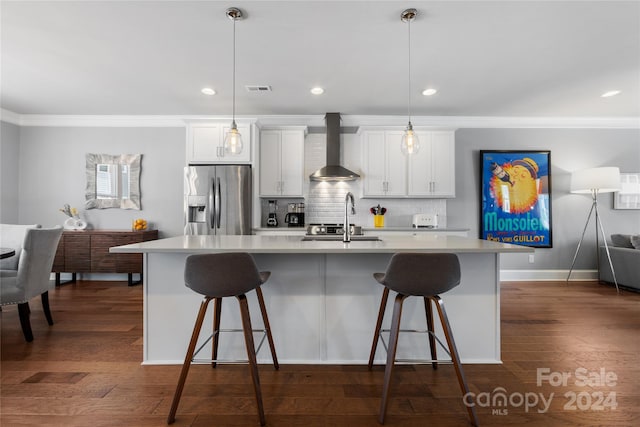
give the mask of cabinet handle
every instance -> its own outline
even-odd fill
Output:
[[[280,192],[283,193],[284,193],[284,181],[280,181]]]

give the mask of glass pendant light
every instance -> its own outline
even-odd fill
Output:
[[[417,10],[412,8],[403,11],[401,15],[401,20],[407,23],[408,27],[408,108],[408,124],[403,133],[401,144],[401,150],[403,154],[409,155],[417,153],[420,147],[419,139],[413,129],[411,121],[411,36],[410,27],[411,23],[415,18],[417,14]]]
[[[235,25],[236,21],[243,18],[243,14],[241,10],[232,6],[226,12],[227,17],[233,21],[233,83],[232,81],[233,89],[232,122],[231,127],[224,137],[224,148],[225,154],[232,155],[232,156],[241,154],[243,147],[242,135],[240,134],[235,121],[235,95],[236,85],[235,81],[236,73],[236,50]]]

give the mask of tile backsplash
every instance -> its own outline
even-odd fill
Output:
[[[360,181],[350,183],[342,182],[333,183],[327,182],[311,183],[306,203],[306,223],[342,223],[344,216],[344,202],[346,193],[350,191],[354,194],[356,205],[356,215],[350,215],[350,222],[366,227],[373,227],[373,216],[370,212],[370,208],[379,205],[387,209],[385,216],[385,227],[411,227],[412,215],[416,213],[430,213],[438,216],[438,224],[440,228],[446,227],[446,199],[369,199],[358,198]]]

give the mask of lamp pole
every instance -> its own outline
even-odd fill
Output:
[[[609,264],[611,269],[614,282],[617,291],[619,294],[619,289],[608,246],[603,226],[599,215],[597,199],[598,193],[598,189],[591,189],[592,201],[592,205],[588,216],[580,239],[577,246],[569,273],[566,280],[569,281],[572,272],[582,243],[590,220],[593,213],[595,212],[596,242],[596,248],[598,271],[598,278],[600,278],[599,265],[600,267],[599,244],[599,239],[598,230],[602,233],[605,248]]]

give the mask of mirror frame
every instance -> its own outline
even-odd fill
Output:
[[[141,154],[129,154],[115,155],[86,153],[86,172],[85,209],[102,209],[109,208],[132,209],[140,210],[141,206],[140,202],[141,198],[140,189]],[[130,169],[129,176],[130,180],[129,184],[130,198],[128,199],[115,198],[111,199],[98,199],[96,195],[96,168],[98,164],[105,164],[128,165]]]

